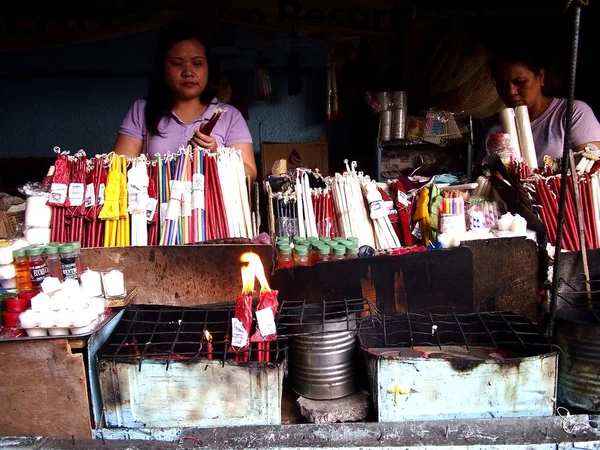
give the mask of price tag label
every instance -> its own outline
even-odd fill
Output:
[[[410,204],[407,194],[402,191],[397,191],[397,200],[400,205],[404,206],[408,206]]]
[[[161,203],[160,208],[159,215],[160,213],[160,221],[161,227],[165,220],[166,220],[168,207],[168,203]]]
[[[202,174],[194,174],[193,177],[192,186],[193,184],[192,188],[194,191],[199,190],[204,191],[204,175]]]
[[[422,235],[419,222],[417,222],[414,227],[412,231],[412,235],[416,237],[418,240],[422,239]]]
[[[247,345],[248,341],[248,334],[241,321],[234,317],[232,320],[232,338],[231,345],[237,348],[241,348]]]
[[[174,200],[181,201],[183,197],[184,191],[184,183],[178,180],[173,180],[171,187],[170,198],[170,200]]]
[[[98,205],[103,205],[105,201],[105,184],[103,183],[101,183],[99,187],[98,201]]]
[[[86,190],[85,184],[81,183],[71,183],[69,186],[69,191],[68,193],[71,206],[79,206],[83,205],[85,193],[85,188]]]
[[[66,184],[56,183],[52,183],[51,187],[50,202],[57,204],[64,204],[66,200],[68,191],[68,187]]]
[[[276,325],[274,319],[273,312],[271,308],[264,308],[264,309],[256,311],[256,316],[260,333],[264,337],[271,335],[276,334]]]
[[[181,216],[181,205],[180,201],[173,199],[171,199],[168,204],[168,206],[166,216],[167,220],[176,221],[178,221],[180,216]]]
[[[154,198],[149,198],[147,203],[146,206],[146,219],[149,223],[153,218],[155,214],[156,209],[158,202],[158,200]]]
[[[205,209],[204,200],[205,200],[204,196],[204,192],[198,191],[193,191],[192,194],[191,200],[192,210],[196,210],[200,209],[203,210]]]
[[[86,186],[85,197],[85,207],[88,208],[96,205],[95,192],[94,185],[95,184],[91,183]]]

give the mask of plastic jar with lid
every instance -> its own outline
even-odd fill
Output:
[[[13,264],[15,268],[17,283],[17,288],[20,292],[23,291],[29,291],[33,289],[31,278],[29,263],[26,249],[22,249],[14,250],[12,254],[14,260]]]
[[[358,259],[359,247],[355,245],[351,245],[351,246],[346,247],[346,259]]]
[[[62,274],[64,280],[68,279],[72,279],[79,280],[79,277],[77,269],[77,257],[73,247],[71,244],[66,244],[59,247]]]
[[[332,247],[333,253],[333,254],[331,258],[332,261],[336,261],[345,259],[346,248],[342,245],[335,245]]]
[[[43,280],[48,276],[48,268],[43,256],[43,248],[39,247],[31,247],[27,249],[27,256],[29,267],[31,284],[34,289],[39,289]]]
[[[357,246],[359,246],[359,238],[357,237],[348,237],[347,240],[353,243]]]
[[[310,262],[308,252],[308,248],[303,245],[296,245],[294,249],[294,266],[310,266]]]
[[[290,242],[290,238],[287,236],[278,236],[276,239],[276,244],[281,243],[289,244]]]
[[[303,245],[305,242],[305,238],[304,238],[300,236],[295,236],[293,239],[294,246],[295,245]]]
[[[48,270],[48,276],[57,278],[62,281],[62,268],[60,258],[59,249],[57,246],[49,245],[44,248],[46,259],[46,263]]]
[[[330,260],[330,252],[331,250],[329,246],[324,244],[322,244],[318,247],[317,251],[318,253],[317,258],[317,262],[326,262]]]
[[[69,243],[73,246],[73,250],[76,256],[77,268],[78,277],[84,272],[86,268],[81,254],[81,243],[77,241],[76,241]]]
[[[338,244],[344,245],[344,247],[354,246],[355,245],[352,241],[346,240],[342,241],[339,241]]]
[[[292,248],[288,245],[283,245],[277,250],[279,251],[278,256],[278,268],[289,268],[294,266],[294,259],[292,255]]]

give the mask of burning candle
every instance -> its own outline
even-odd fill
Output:
[[[254,289],[254,273],[251,267],[241,267],[241,272],[243,284],[241,295],[237,299],[234,315],[232,319],[232,327],[231,350],[237,352],[233,361],[248,361],[248,341],[252,320],[252,293]]]
[[[213,357],[212,351],[213,352],[212,336],[207,330],[204,331],[206,342],[207,340],[207,359],[212,361]]]
[[[260,282],[261,288],[259,299],[256,310],[256,314],[258,326],[251,339],[252,342],[257,342],[257,361],[262,362],[270,362],[270,341],[276,340],[276,327],[274,319],[278,308],[278,291],[271,290],[265,275],[263,266],[258,255],[253,253],[244,253],[241,258],[241,262],[247,262],[249,267]]]

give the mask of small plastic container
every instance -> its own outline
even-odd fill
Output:
[[[344,237],[339,236],[337,237],[332,238],[332,240],[336,242],[340,242],[346,240]]]
[[[346,248],[342,245],[334,245],[332,248],[333,254],[331,258],[332,261],[337,261],[345,259]]]
[[[299,245],[305,245],[306,243],[306,242],[305,238],[299,236],[295,236],[293,239],[294,246]]]
[[[28,258],[27,257],[27,250],[23,248],[23,249],[14,250],[13,252],[14,264],[16,272],[17,284],[17,289],[20,291],[25,291],[34,290],[31,281],[31,277]]]
[[[294,249],[294,266],[310,266],[310,262],[308,252],[308,248],[303,245],[296,245]]]
[[[357,246],[359,246],[359,238],[357,237],[348,237],[347,240],[353,243]]]
[[[52,277],[57,278],[62,282],[62,267],[60,257],[59,249],[57,246],[47,245],[44,250],[46,259],[46,263],[48,270],[48,276]]]
[[[318,251],[317,259],[317,263],[326,262],[330,260],[330,254],[331,250],[329,246],[327,245],[323,244],[318,247],[317,251]]]
[[[346,259],[358,259],[359,247],[355,245],[351,245],[351,246],[346,247]]]
[[[75,255],[76,259],[76,263],[78,276],[81,276],[85,269],[86,268],[81,254],[81,243],[77,241],[75,241],[70,243],[73,247],[73,252]]]
[[[62,275],[64,280],[70,279],[79,280],[79,277],[77,265],[77,257],[74,249],[71,244],[66,244],[59,247]]]
[[[43,247],[36,246],[34,247],[30,247],[27,251],[27,253],[30,271],[30,277],[32,285],[36,289],[40,289],[42,281],[48,276],[48,269],[47,264],[43,256],[44,251]]]
[[[278,268],[290,268],[294,266],[294,259],[292,255],[292,248],[288,245],[284,245],[279,247],[278,260]]]
[[[283,243],[287,245],[289,245],[290,241],[289,237],[287,236],[278,236],[276,239],[276,244]]]

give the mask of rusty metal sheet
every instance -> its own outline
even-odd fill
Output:
[[[537,249],[535,241],[523,238],[503,238],[501,239],[479,240],[464,242],[473,252],[474,284],[475,309],[479,311],[510,311],[527,316],[535,321],[539,321],[537,302],[539,289],[538,284],[538,274],[539,266]]]
[[[398,422],[414,420],[439,420],[551,416],[554,411],[554,400],[556,396],[557,370],[557,353],[551,353],[534,356],[501,360],[469,358],[470,354],[460,347],[453,352],[462,357],[446,356],[453,351],[452,347],[444,347],[443,351],[429,348],[429,358],[405,356],[389,356],[393,349],[387,349],[382,355],[375,350],[365,350],[371,391],[379,422]]]
[[[225,302],[235,300],[242,288],[239,259],[242,254],[249,251],[257,253],[260,257],[268,278],[271,272],[273,264],[273,253],[271,245],[237,244],[206,244],[202,245],[131,247],[99,248],[81,249],[86,264],[91,268],[97,270],[106,270],[112,268],[120,268],[125,272],[127,286],[138,286],[138,294],[132,304],[152,304],[186,306]]]
[[[112,361],[100,360],[97,365],[104,408],[106,426],[110,428],[137,428],[208,427],[238,425],[277,425],[281,423],[281,404],[283,373],[283,365],[243,365],[229,361],[206,360],[190,364],[177,361],[171,362],[167,371],[164,361],[145,361],[140,372],[138,364],[118,363],[113,365]]]
[[[473,289],[474,267],[471,249],[466,247],[412,253],[396,256],[381,256],[318,264],[310,267],[299,267],[274,271],[272,284],[280,293],[280,297],[289,300],[338,300],[364,297],[377,304],[379,310],[388,314],[408,311],[465,312],[473,310]]]

